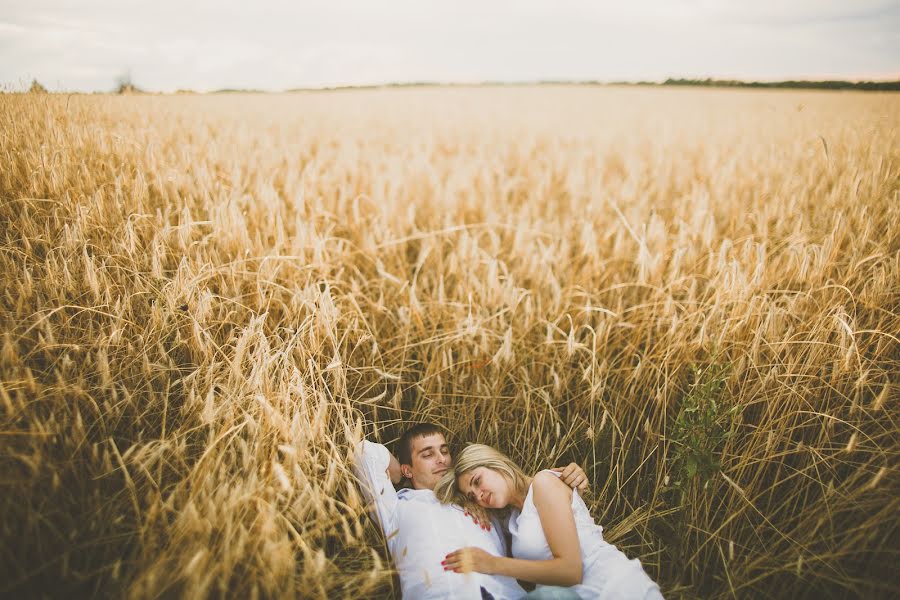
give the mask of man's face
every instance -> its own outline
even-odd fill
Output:
[[[401,465],[401,470],[404,476],[410,480],[414,489],[433,489],[441,478],[452,464],[451,455],[443,434],[437,433],[416,438],[412,440],[411,465]]]

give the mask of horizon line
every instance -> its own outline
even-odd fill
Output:
[[[707,77],[703,78],[669,77],[663,80],[624,80],[568,79],[504,80],[455,81],[426,80],[394,81],[371,83],[303,86],[274,90],[259,88],[224,87],[204,91],[181,87],[172,91],[162,91],[143,88],[132,81],[122,82],[119,87],[107,90],[76,91],[68,90],[48,90],[36,77],[31,80],[30,88],[23,89],[19,92],[3,90],[0,93],[26,93],[38,86],[48,93],[79,94],[115,94],[125,92],[156,94],[183,94],[250,93],[270,94],[318,91],[330,91],[408,87],[463,87],[567,85],[602,86],[669,86],[785,88],[851,89],[881,91],[900,91],[900,76],[887,79],[876,78],[866,79],[811,79],[803,78],[746,80],[742,79]]]

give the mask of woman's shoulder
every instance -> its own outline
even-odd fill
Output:
[[[570,489],[560,480],[560,474],[551,470],[543,470],[533,475],[531,487],[536,492],[551,490],[557,490]]]
[[[552,513],[572,505],[572,490],[559,478],[559,474],[552,471],[542,471],[534,475],[529,493],[530,504],[540,517],[546,510]]]

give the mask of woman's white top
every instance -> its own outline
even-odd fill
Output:
[[[582,565],[582,583],[571,588],[582,598],[601,598],[605,600],[624,599],[641,599],[659,594],[659,588],[643,570],[638,559],[630,560],[613,545],[606,542],[602,536],[602,528],[595,523],[577,490],[573,490],[571,507],[573,512],[581,551]],[[510,514],[509,527],[512,542],[511,549],[513,558],[531,560],[548,560],[553,558],[543,530],[542,524],[533,500],[533,486],[530,485],[521,512],[514,508]],[[556,472],[548,471],[558,476]]]

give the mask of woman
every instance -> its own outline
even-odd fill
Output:
[[[630,560],[614,546],[603,540],[601,527],[595,524],[583,500],[551,471],[542,471],[529,478],[505,455],[489,446],[474,444],[465,448],[435,488],[435,494],[444,503],[468,503],[495,510],[510,509],[509,522],[512,558],[494,556],[477,548],[463,548],[447,555],[443,564],[445,569],[457,572],[471,570],[487,574],[505,575],[544,586],[570,586],[582,598],[662,600],[659,588],[644,572],[638,560]]]

